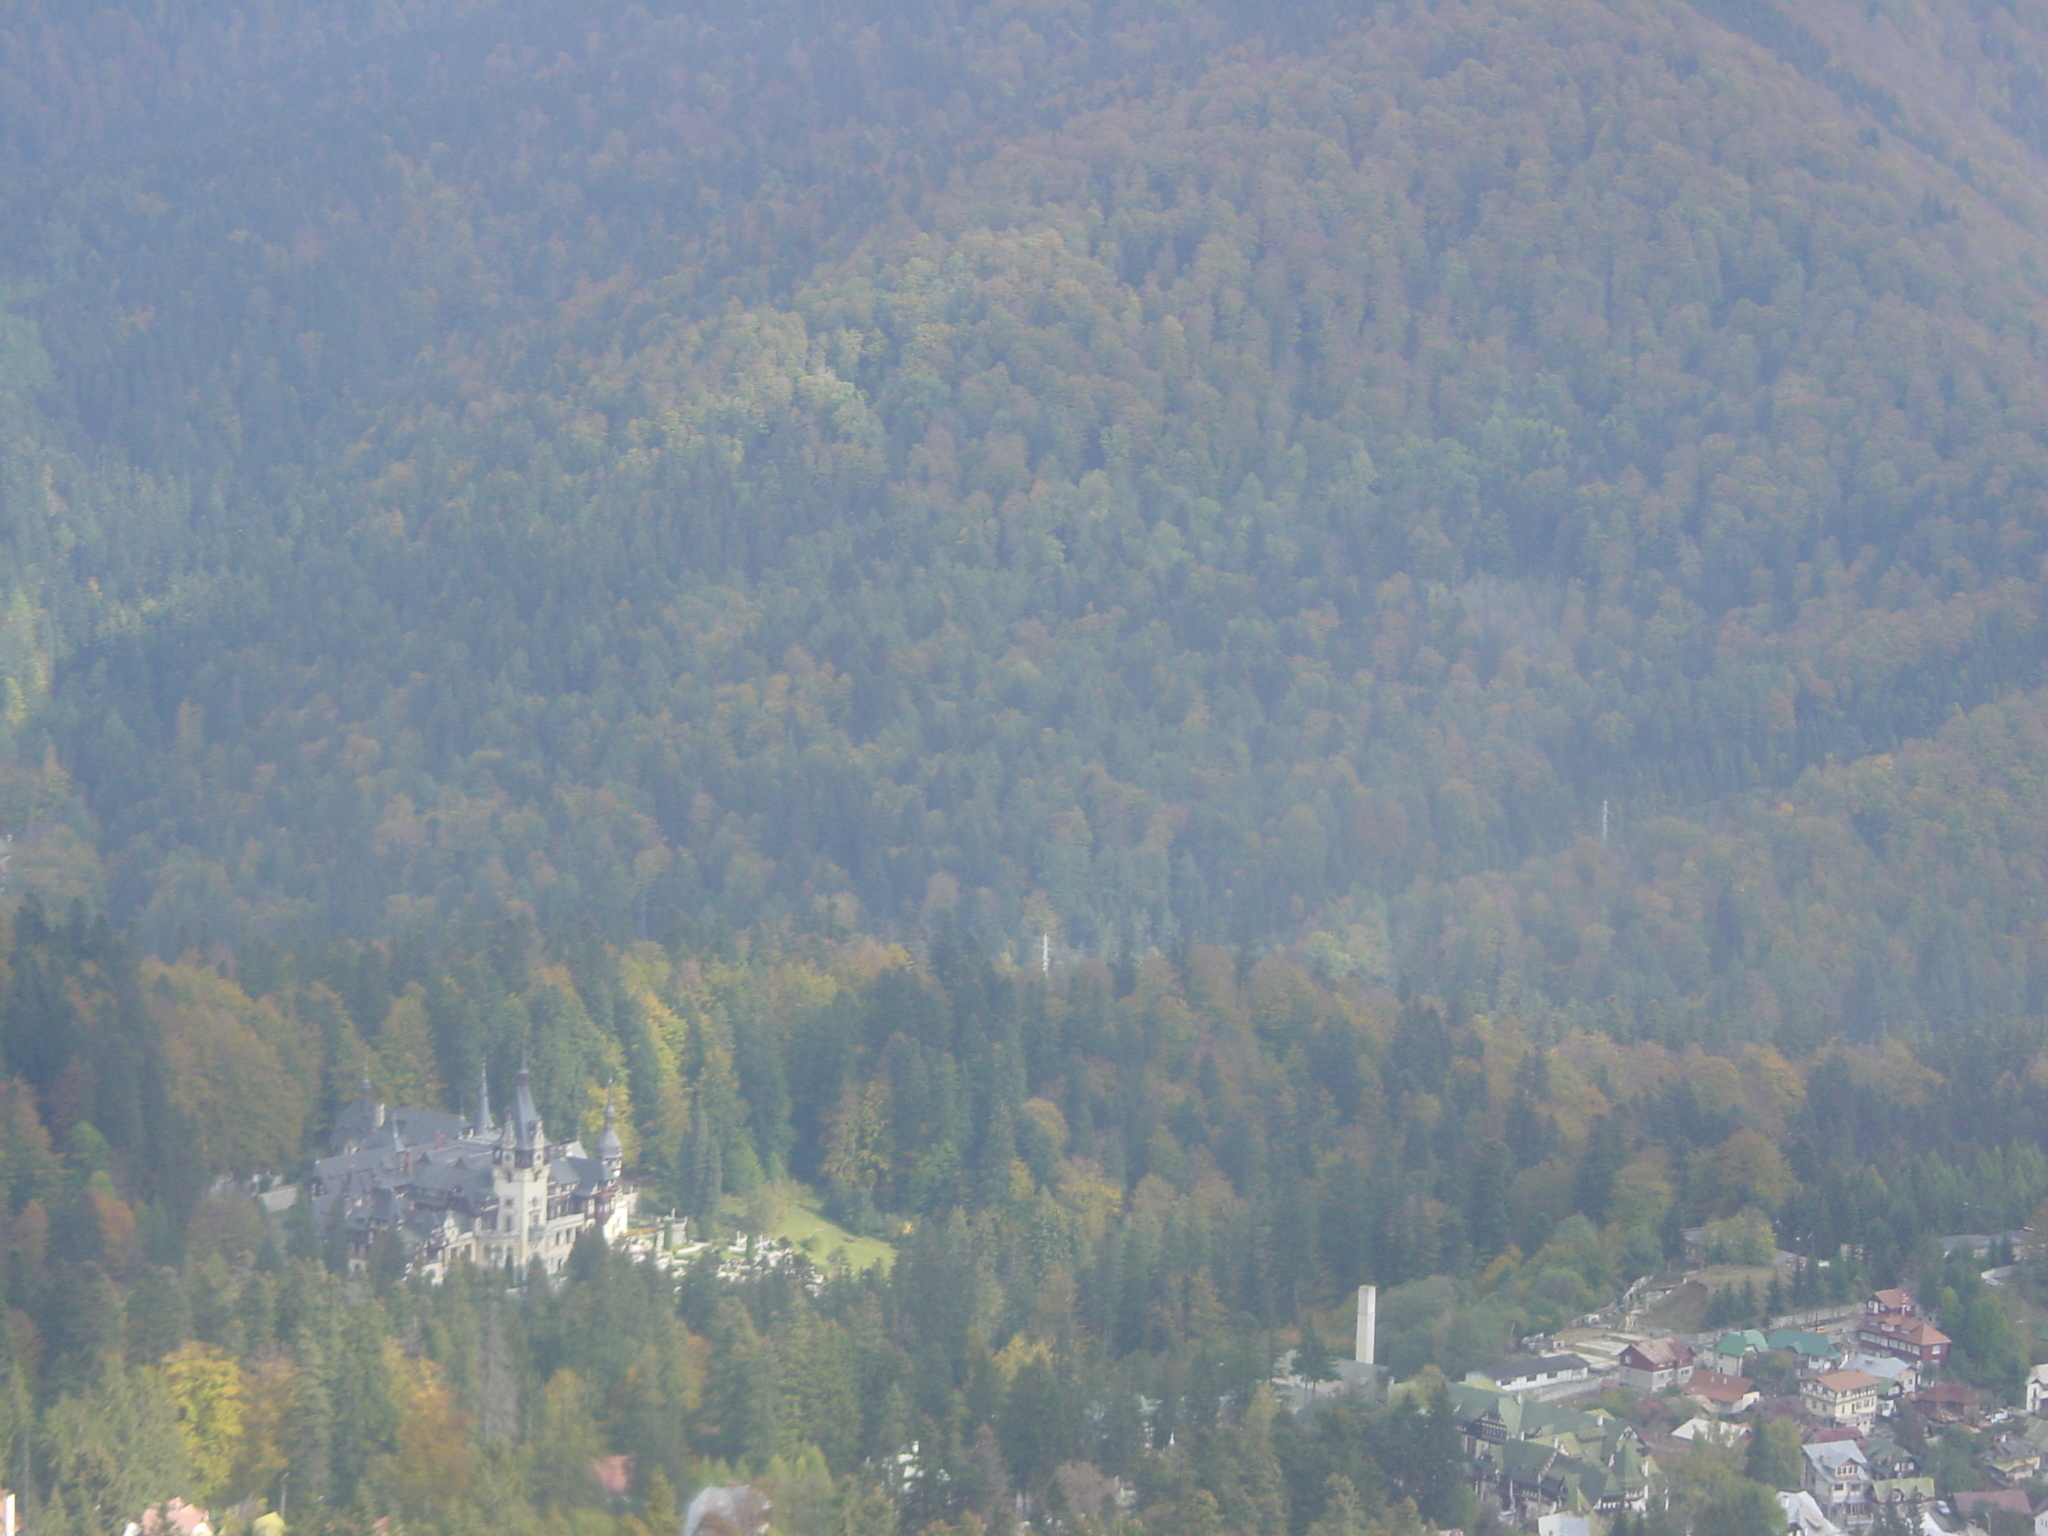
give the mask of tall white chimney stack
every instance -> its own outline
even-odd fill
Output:
[[[1357,1363],[1369,1366],[1375,1364],[1376,1324],[1376,1285],[1365,1285],[1358,1288],[1357,1303],[1357,1315],[1354,1356]]]

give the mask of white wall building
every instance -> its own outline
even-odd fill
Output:
[[[437,1281],[457,1261],[522,1271],[536,1260],[551,1274],[561,1271],[578,1235],[593,1227],[613,1242],[625,1235],[632,1195],[622,1176],[623,1150],[610,1105],[594,1157],[578,1141],[550,1142],[531,1093],[527,1069],[521,1064],[510,1115],[502,1126],[493,1126],[487,1082],[480,1082],[474,1117],[403,1108],[387,1111],[364,1082],[364,1096],[338,1116],[332,1139],[334,1155],[316,1162],[307,1186],[316,1224],[325,1233],[339,1228],[345,1237],[351,1269],[365,1268],[381,1235],[395,1238],[409,1271]]]

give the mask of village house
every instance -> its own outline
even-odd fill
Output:
[[[1803,1449],[1802,1485],[1833,1523],[1845,1529],[1860,1529],[1869,1525],[1874,1517],[1872,1482],[1864,1452],[1853,1439],[1809,1443]]]
[[[1608,1517],[1624,1512],[1642,1513],[1648,1506],[1650,1480],[1644,1465],[1645,1453],[1632,1441],[1624,1443],[1612,1465],[1573,1455],[1559,1447],[1534,1441],[1513,1441],[1499,1447],[1490,1461],[1482,1459],[1475,1482],[1482,1493],[1492,1492],[1498,1499],[1502,1513],[1524,1523],[1553,1513],[1596,1514]]]
[[[1915,1300],[1904,1290],[1888,1289],[1874,1292],[1867,1300],[1855,1334],[1858,1346],[1867,1352],[1887,1354],[1912,1362],[1925,1371],[1938,1368],[1946,1362],[1951,1340],[1922,1315]]]
[[[1767,1351],[1769,1346],[1763,1332],[1754,1329],[1732,1331],[1725,1334],[1700,1356],[1699,1363],[1703,1366],[1731,1376],[1742,1374],[1745,1361],[1753,1355]]]
[[[1908,1475],[1890,1478],[1873,1477],[1872,1486],[1873,1509],[1878,1511],[1889,1510],[1910,1529],[1917,1527],[1923,1509],[1934,1501],[1936,1495],[1933,1478],[1922,1475]]]
[[[1474,1491],[1495,1501],[1500,1511],[1524,1523],[1555,1513],[1612,1515],[1623,1512],[1644,1513],[1659,1475],[1655,1462],[1635,1431],[1605,1412],[1584,1412],[1468,1383],[1450,1387],[1451,1400],[1471,1462],[1470,1477]]]
[[[1840,1369],[1861,1371],[1880,1380],[1880,1395],[1888,1398],[1917,1390],[1920,1383],[1920,1371],[1916,1364],[1888,1354],[1853,1353],[1844,1357],[1839,1364]]]
[[[1911,1398],[1913,1408],[1930,1424],[1944,1425],[1953,1424],[1975,1425],[1982,1415],[1983,1395],[1977,1389],[1961,1382],[1944,1382],[1923,1389]]]
[[[1801,1402],[1806,1411],[1822,1421],[1867,1430],[1875,1420],[1878,1398],[1882,1384],[1876,1377],[1858,1370],[1840,1370],[1808,1376],[1801,1381]]]
[[[1787,1536],[1841,1536],[1840,1528],[1828,1519],[1809,1493],[1802,1490],[1779,1493],[1777,1497],[1785,1513],[1785,1527]]]
[[[1520,1392],[1585,1381],[1590,1378],[1591,1368],[1588,1362],[1576,1354],[1555,1355],[1517,1355],[1502,1361],[1483,1374],[1506,1392]]]
[[[1836,1360],[1841,1353],[1836,1343],[1825,1335],[1795,1328],[1781,1328],[1770,1333],[1765,1341],[1769,1351],[1782,1351],[1794,1355],[1805,1368]]]
[[[1988,1451],[1980,1452],[1984,1466],[2007,1487],[2016,1487],[2039,1476],[2048,1464],[2048,1420],[2028,1415],[2009,1425],[1992,1443]]]
[[[1692,1347],[1675,1337],[1629,1343],[1617,1358],[1623,1385],[1638,1394],[1654,1395],[1674,1386],[1683,1386],[1693,1374],[1694,1354]]]
[[[1954,1508],[1975,1528],[1989,1530],[1994,1512],[2013,1518],[2029,1527],[2033,1524],[2034,1514],[2026,1493],[2018,1489],[2009,1488],[2000,1490],[1960,1491],[1953,1495]]]
[[[2029,1416],[2042,1413],[2044,1403],[2048,1403],[2048,1364],[2031,1366],[2025,1380],[2025,1407]]]
[[[1749,1426],[1739,1421],[1700,1415],[1692,1418],[1671,1431],[1671,1439],[1688,1444],[1704,1443],[1733,1448],[1745,1444],[1752,1434]]]
[[[1720,1371],[1695,1369],[1684,1387],[1684,1395],[1711,1414],[1724,1415],[1744,1412],[1756,1403],[1760,1394],[1748,1378],[1728,1375]]]
[[[1919,1529],[1922,1512],[1935,1501],[1936,1491],[1932,1478],[1920,1472],[1916,1461],[1898,1442],[1882,1431],[1874,1431],[1862,1442],[1866,1465],[1871,1479],[1873,1512],[1892,1511],[1910,1531]]]
[[[1860,1437],[1867,1465],[1874,1480],[1897,1480],[1914,1478],[1918,1471],[1917,1462],[1907,1450],[1888,1434],[1880,1429]]]

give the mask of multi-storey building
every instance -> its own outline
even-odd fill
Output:
[[[332,1155],[316,1162],[307,1189],[316,1225],[344,1237],[351,1268],[365,1268],[381,1235],[394,1238],[408,1270],[437,1281],[457,1261],[522,1271],[537,1260],[550,1274],[561,1270],[578,1234],[593,1228],[612,1241],[624,1236],[631,1194],[622,1177],[623,1150],[610,1105],[594,1157],[577,1141],[550,1141],[532,1096],[527,1071],[522,1062],[510,1114],[502,1125],[493,1125],[487,1080],[480,1080],[474,1116],[386,1106],[376,1101],[365,1078],[362,1098],[339,1115],[331,1139]]]
[[[1530,1520],[1562,1510],[1588,1512],[1610,1517],[1621,1512],[1645,1513],[1662,1478],[1656,1463],[1633,1428],[1603,1411],[1584,1412],[1468,1382],[1449,1387],[1450,1404],[1460,1423],[1474,1491],[1496,1502],[1503,1513]]]
[[[1901,1289],[1877,1290],[1867,1300],[1857,1330],[1857,1344],[1864,1350],[1910,1361],[1926,1372],[1945,1364],[1951,1341],[1925,1318],[1913,1298]]]
[[[1875,1420],[1879,1395],[1883,1384],[1877,1377],[1854,1368],[1808,1375],[1801,1382],[1802,1405],[1813,1416],[1826,1422],[1868,1430]]]
[[[1648,1396],[1688,1382],[1695,1367],[1694,1351],[1689,1345],[1675,1338],[1645,1340],[1629,1344],[1618,1357],[1622,1381],[1632,1390]]]
[[[1868,1463],[1860,1446],[1852,1439],[1807,1444],[1803,1449],[1803,1486],[1832,1522],[1844,1529],[1861,1529],[1870,1525],[1874,1517],[1873,1488]]]

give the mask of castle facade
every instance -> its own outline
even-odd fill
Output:
[[[622,1176],[623,1150],[610,1104],[594,1157],[578,1141],[550,1142],[531,1094],[527,1070],[522,1062],[509,1115],[501,1125],[493,1123],[487,1079],[480,1078],[474,1114],[464,1115],[384,1105],[375,1099],[366,1076],[362,1097],[339,1114],[330,1139],[330,1155],[315,1162],[306,1190],[315,1221],[322,1232],[343,1231],[351,1271],[364,1270],[380,1234],[395,1235],[410,1272],[437,1281],[459,1261],[522,1272],[537,1259],[550,1274],[560,1272],[578,1235],[592,1227],[614,1242],[625,1235],[632,1195]]]

